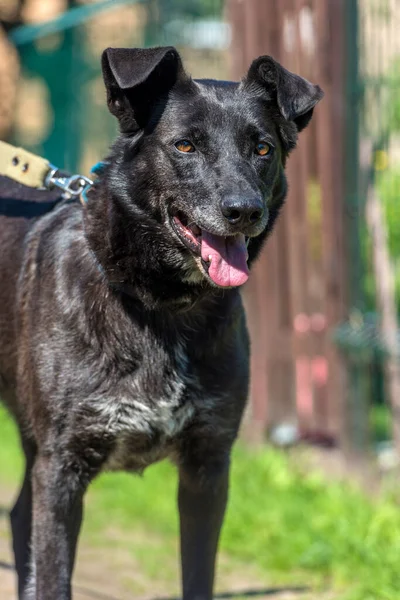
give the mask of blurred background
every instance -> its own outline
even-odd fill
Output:
[[[400,457],[400,371],[399,367],[400,249],[400,0],[0,0],[0,138],[42,155],[61,168],[85,174],[103,157],[116,134],[116,124],[107,111],[99,59],[105,46],[176,45],[193,77],[240,79],[256,56],[270,53],[287,68],[320,85],[326,94],[288,163],[289,194],[284,212],[256,267],[244,294],[253,349],[251,395],[233,480],[234,499],[223,543],[227,576],[222,587],[242,587],[257,581],[297,582],[342,589],[337,598],[396,600],[399,588],[400,527],[396,478]],[[164,506],[155,475],[147,486],[158,516],[148,515],[165,532],[164,542],[141,546],[146,565],[134,555],[150,579],[159,576],[169,591],[170,580],[159,565],[165,561],[164,543],[175,538],[169,523],[173,505]],[[104,479],[94,491],[100,514],[110,514],[115,509],[116,484]],[[9,466],[0,469],[0,491],[17,469],[5,441],[0,455]],[[346,487],[361,476],[369,492],[378,490],[379,500],[369,500]],[[131,490],[121,474],[118,500],[125,506]],[[104,517],[88,525],[108,539]],[[284,598],[315,598],[307,589],[293,590]],[[149,512],[146,499],[135,509],[141,517]],[[345,474],[345,488],[326,482]],[[160,470],[168,483],[173,475],[163,465]],[[248,487],[259,500],[249,507]],[[118,514],[124,527],[135,517]],[[6,423],[10,441],[14,435],[11,424]],[[93,581],[98,581],[99,569],[93,568]]]

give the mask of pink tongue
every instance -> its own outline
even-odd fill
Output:
[[[229,237],[217,236],[202,230],[201,255],[204,261],[209,262],[211,256],[211,263],[209,267],[208,273],[211,279],[218,285],[224,287],[230,287],[239,286],[245,283],[249,276],[249,269],[247,263],[248,254],[244,234]]]

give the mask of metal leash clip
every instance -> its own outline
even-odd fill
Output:
[[[44,185],[49,191],[55,187],[62,189],[64,198],[73,198],[80,197],[82,193],[87,192],[89,188],[93,185],[93,181],[87,177],[78,174],[67,177],[56,176],[60,169],[50,164],[50,169],[44,181]]]

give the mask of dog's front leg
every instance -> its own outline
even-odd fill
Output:
[[[180,517],[183,600],[212,600],[215,564],[219,535],[226,507],[228,492],[229,468],[226,460],[219,465],[202,466],[185,465],[180,468],[180,475],[178,500]]]
[[[77,541],[81,524],[83,495],[85,487],[82,483],[82,475],[76,465],[70,463],[67,468],[58,456],[38,456],[33,471],[33,520],[32,543],[32,565],[31,576],[26,593],[26,600],[71,600],[71,579]]]

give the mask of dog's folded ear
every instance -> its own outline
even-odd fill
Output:
[[[324,94],[320,87],[311,83],[305,79],[289,71],[282,66],[270,56],[262,56],[252,62],[246,78],[246,83],[256,82],[266,88],[266,90],[275,96],[280,112],[286,120],[294,123],[299,131],[305,128],[308,124],[312,116],[314,107],[322,98]]]
[[[110,112],[119,119],[121,131],[126,132],[133,132],[145,126],[151,110],[155,103],[161,104],[159,99],[166,98],[169,91],[185,75],[180,57],[176,49],[172,47],[160,47],[147,49],[109,48],[104,51],[102,57],[102,64],[103,76],[107,92],[107,101]]]

